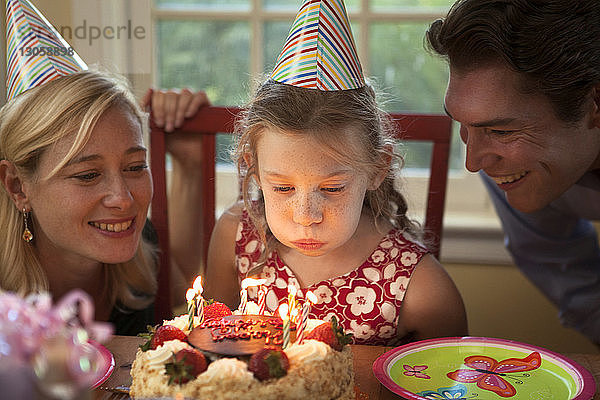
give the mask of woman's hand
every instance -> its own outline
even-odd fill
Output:
[[[147,110],[152,110],[152,117],[156,125],[163,128],[169,134],[165,136],[167,152],[171,154],[174,161],[182,164],[181,166],[189,171],[198,168],[202,160],[202,144],[200,135],[191,135],[176,131],[177,128],[181,127],[185,119],[193,117],[200,108],[210,105],[210,101],[204,91],[192,92],[189,88],[179,90],[175,89],[165,90],[148,89],[141,102],[142,107]]]
[[[153,119],[155,124],[163,129],[167,132],[171,132],[175,129],[181,127],[185,118],[191,118],[201,107],[210,105],[210,102],[205,92],[201,91],[193,92],[188,88],[180,89],[158,90],[150,88],[141,100],[141,107],[146,110],[151,106]]]

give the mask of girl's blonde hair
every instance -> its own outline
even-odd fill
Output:
[[[257,143],[265,129],[272,129],[292,135],[309,135],[324,147],[334,159],[341,163],[366,172],[369,179],[373,179],[383,170],[388,170],[386,177],[377,190],[368,190],[363,205],[370,210],[376,222],[384,218],[395,227],[403,230],[417,240],[423,239],[420,225],[407,217],[407,203],[403,195],[396,189],[395,182],[402,159],[394,150],[394,141],[391,122],[388,115],[378,107],[374,89],[369,85],[358,89],[339,91],[323,91],[300,88],[267,80],[258,90],[237,125],[238,142],[234,151],[234,157],[242,185],[242,196],[245,206],[267,249],[262,256],[266,256],[273,245],[274,237],[270,232],[265,217],[263,196],[254,184],[257,179]]]
[[[36,177],[39,159],[44,152],[49,151],[63,137],[75,135],[74,143],[65,157],[50,174],[54,174],[67,163],[85,146],[96,123],[105,112],[114,107],[121,107],[137,118],[143,131],[147,129],[147,117],[139,107],[124,78],[104,72],[94,71],[84,71],[62,77],[27,91],[13,99],[0,110],[0,159],[10,161],[21,174],[29,178]],[[20,211],[16,208],[4,186],[0,185],[0,271],[0,285],[2,289],[24,294],[48,290],[48,282],[33,245],[22,240],[23,223]],[[142,239],[133,260],[120,264],[104,266],[105,274],[105,289],[112,305],[118,303],[129,308],[138,309],[148,306],[152,301],[157,289],[155,247]]]

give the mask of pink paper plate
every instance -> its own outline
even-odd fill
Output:
[[[115,361],[113,356],[111,352],[105,347],[99,343],[93,340],[89,340],[89,342],[92,346],[98,350],[101,356],[101,359],[99,367],[95,375],[91,388],[93,389],[99,386],[109,378],[113,371],[115,367]]]
[[[592,399],[596,390],[596,385],[591,373],[577,363],[561,355],[540,347],[509,340],[479,337],[451,337],[414,342],[393,349],[380,356],[373,364],[373,371],[378,380],[391,391],[409,400],[484,399],[543,399],[588,400]]]

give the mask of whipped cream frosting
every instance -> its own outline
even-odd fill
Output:
[[[201,376],[209,381],[216,380],[224,380],[231,379],[253,381],[253,374],[247,370],[247,363],[234,358],[222,358],[211,363],[208,368]]]
[[[330,346],[320,341],[310,339],[302,341],[302,344],[292,344],[291,346],[284,350],[291,364],[296,364],[305,363],[313,361],[323,360],[331,350]]]
[[[149,350],[143,353],[144,361],[149,367],[151,369],[158,369],[164,372],[164,365],[171,360],[172,356],[179,351],[183,349],[188,349],[192,347],[188,344],[178,340],[172,340],[166,342],[162,345],[153,350]]]

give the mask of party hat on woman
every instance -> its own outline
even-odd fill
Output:
[[[7,0],[6,5],[7,29],[7,100],[10,100],[22,92],[62,76],[87,69],[86,64],[38,10],[27,0]]]
[[[272,79],[278,82],[304,88],[317,89],[324,91],[355,89],[365,86],[365,81],[353,38],[349,21],[343,0],[305,0],[297,15],[276,65],[271,75]]]

